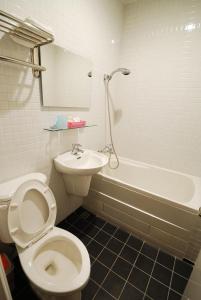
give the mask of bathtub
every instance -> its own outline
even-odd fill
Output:
[[[154,245],[182,258],[195,261],[201,246],[201,178],[143,163],[130,160],[124,158],[120,158],[120,164],[118,169],[110,169],[108,165],[98,174],[93,177],[89,193],[84,202],[84,206],[95,213],[132,232],[139,237]]]

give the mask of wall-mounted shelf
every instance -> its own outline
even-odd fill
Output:
[[[94,127],[98,125],[84,125],[86,126],[75,128],[68,128],[62,129],[48,128],[44,128],[44,130],[52,132],[63,131],[71,130],[80,129],[91,127]]]
[[[0,60],[4,62],[17,64],[32,68],[35,77],[39,77],[41,71],[47,70],[39,64],[35,64],[36,54],[39,62],[39,47],[46,44],[50,43],[54,41],[53,35],[42,28],[33,21],[34,20],[28,19],[22,20],[4,11],[0,10],[0,31],[9,35],[15,42],[30,48],[30,53],[31,61],[29,62],[10,57],[6,56],[0,56]]]

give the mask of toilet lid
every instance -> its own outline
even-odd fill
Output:
[[[48,232],[54,226],[56,218],[56,202],[53,194],[49,187],[45,184],[40,181],[36,180],[29,180],[20,185],[13,196],[10,203],[8,213],[8,226],[11,237],[16,244],[23,248],[25,248],[34,242],[38,240]]]

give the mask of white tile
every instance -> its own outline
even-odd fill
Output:
[[[51,28],[55,35],[55,40],[57,44],[73,52],[88,58],[94,63],[95,75],[93,79],[91,108],[85,111],[81,109],[75,111],[67,109],[59,111],[59,109],[51,110],[41,108],[38,79],[33,79],[32,70],[0,62],[0,182],[27,173],[40,170],[46,170],[51,176],[52,160],[57,154],[71,149],[72,143],[79,141],[85,148],[100,149],[104,146],[105,126],[105,106],[103,80],[103,75],[106,70],[112,70],[117,63],[119,44],[112,45],[110,40],[114,38],[119,41],[121,36],[122,16],[122,5],[117,1],[68,1],[60,0],[56,2],[44,0],[29,1],[19,0],[2,0],[1,8],[22,18],[30,17]],[[43,128],[54,124],[57,114],[78,115],[89,123],[94,123],[99,126],[81,131],[78,136],[77,131],[62,134],[44,132]],[[18,58],[23,60],[29,58],[29,49],[15,43],[7,36],[1,39],[1,45],[0,54]],[[62,195],[59,199],[65,207],[67,199],[64,189]]]

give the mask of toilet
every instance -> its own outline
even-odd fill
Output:
[[[45,175],[40,173],[32,173],[13,180],[0,184],[0,241],[7,243],[15,242],[21,265],[33,288],[40,299],[57,300],[57,299],[70,300],[81,300],[81,291],[87,283],[90,275],[90,262],[89,255],[85,246],[78,238],[69,232],[55,226],[56,214],[57,209],[55,199],[53,193],[46,184],[47,179]]]

